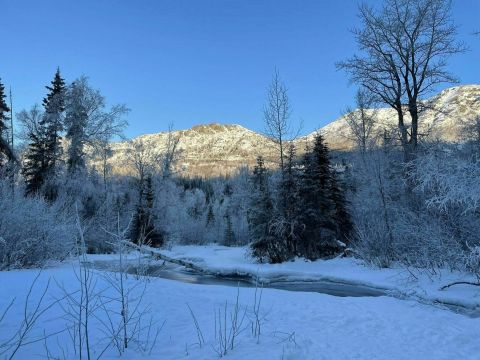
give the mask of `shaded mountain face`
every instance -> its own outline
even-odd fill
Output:
[[[176,172],[185,176],[213,177],[233,174],[243,167],[251,168],[255,165],[257,156],[261,155],[265,158],[268,166],[272,167],[276,166],[278,153],[276,145],[265,136],[238,125],[207,124],[195,126],[188,130],[174,131],[169,136],[167,132],[140,136],[132,142],[143,142],[153,153],[158,155],[164,153],[170,138],[178,138],[178,161],[175,167]],[[469,85],[449,88],[424,102],[425,108],[421,115],[419,132],[422,139],[439,139],[449,141],[460,140],[461,132],[464,122],[473,121],[480,113],[480,85]],[[331,149],[340,150],[350,150],[355,146],[350,129],[346,121],[346,116],[343,116],[320,129]],[[129,159],[128,150],[131,145],[127,142],[112,143],[113,154],[109,161],[115,173],[128,173],[132,171]],[[391,130],[396,131],[397,121],[395,110],[390,109],[377,109],[377,123],[374,129],[375,135],[383,134],[384,130]],[[305,147],[314,137],[313,133],[295,140],[295,144],[300,154],[304,151]]]

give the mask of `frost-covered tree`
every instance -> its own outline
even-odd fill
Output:
[[[107,110],[105,97],[97,90],[91,88],[86,77],[82,76],[71,84],[67,90],[66,103],[66,114],[65,118],[66,136],[69,143],[67,158],[67,166],[69,173],[80,172],[85,172],[86,168],[85,147],[87,145],[94,147],[96,144],[105,142],[112,137],[119,134],[125,126],[125,122],[122,117],[129,112],[125,105],[114,105],[111,109]]]
[[[82,173],[86,172],[86,163],[85,159],[84,146],[87,140],[86,131],[88,117],[87,106],[91,103],[96,103],[94,97],[88,95],[95,95],[88,87],[86,78],[81,78],[70,85],[67,98],[67,105],[65,122],[66,128],[66,139],[69,141],[67,157],[67,168],[70,174],[77,173]]]
[[[37,198],[25,197],[19,192],[12,193],[10,183],[0,180],[0,270],[15,268],[36,267],[41,267],[49,260],[54,259],[63,260],[74,247],[73,228],[68,216],[61,209],[51,206],[41,199]]]
[[[473,118],[468,120],[460,119],[461,129],[461,134],[464,139],[471,142],[475,147],[476,151],[480,153],[480,115],[478,115]],[[477,102],[480,102],[480,98],[478,98]]]

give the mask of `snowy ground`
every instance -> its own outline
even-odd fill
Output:
[[[300,259],[280,264],[259,264],[249,257],[247,248],[243,247],[236,248],[212,245],[206,246],[175,246],[170,250],[161,252],[171,257],[189,261],[211,271],[226,275],[231,274],[256,274],[263,283],[282,281],[314,281],[323,280],[344,283],[364,285],[369,287],[387,290],[392,296],[403,298],[410,298],[429,303],[439,303],[457,305],[468,309],[470,313],[480,315],[480,287],[465,285],[457,285],[444,290],[439,290],[442,286],[457,281],[474,281],[473,276],[456,271],[442,270],[432,273],[399,267],[380,269],[369,266],[359,260],[352,258],[341,258],[311,262]]]
[[[264,289],[260,309],[262,324],[259,342],[252,334],[250,320],[254,318],[252,310],[255,294],[254,288],[241,288],[239,298],[241,314],[246,310],[244,329],[239,336],[233,350],[228,350],[226,359],[458,359],[478,359],[480,352],[480,327],[479,320],[410,300],[402,300],[391,297],[342,298],[321,294]],[[230,312],[237,296],[236,287],[205,285],[194,285],[156,278],[144,283],[130,276],[127,287],[147,283],[143,306],[151,305],[150,315],[160,324],[164,324],[151,352],[150,348],[154,335],[140,337],[147,349],[142,354],[133,344],[124,359],[216,359],[218,343],[215,339],[215,311],[223,310],[226,301]],[[238,249],[229,251],[219,248],[188,249],[183,247],[172,249],[171,254],[187,257],[189,252],[193,252],[198,263],[201,257],[207,265],[211,256],[217,255],[218,264],[224,268],[240,260],[235,266],[276,274],[287,272],[291,275],[310,277],[317,276],[322,272],[327,276],[346,277],[385,285],[388,278],[395,279],[395,271],[386,271],[386,275],[380,275],[349,260],[336,260],[327,264],[298,262],[276,266],[262,266],[251,264]],[[71,324],[60,306],[56,304],[43,314],[28,337],[30,341],[48,334],[58,333],[45,340],[31,344],[21,349],[16,358],[21,359],[47,358],[46,349],[50,352],[50,358],[80,358],[73,352],[72,341],[66,329]],[[38,271],[32,270],[0,272],[1,295],[0,300],[0,315],[14,296],[16,301],[0,325],[0,343],[15,332],[24,314],[24,298]],[[71,292],[79,288],[72,265],[61,265],[44,270],[36,284],[29,306],[29,313],[50,278],[50,286],[44,300],[43,306],[62,296],[61,285]],[[103,310],[99,308],[91,318],[92,358],[96,358],[109,341],[102,331],[101,321],[106,321]],[[92,279],[97,280],[96,288],[105,297],[116,297],[113,289],[103,279],[100,272],[95,271]],[[192,308],[206,342],[199,348],[196,329],[186,304]],[[109,348],[101,358],[119,358],[114,348]],[[134,292],[141,292],[142,286],[138,286]]]

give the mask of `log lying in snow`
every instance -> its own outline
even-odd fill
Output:
[[[212,271],[208,269],[203,268],[191,262],[186,261],[169,257],[157,251],[153,248],[146,246],[139,246],[129,241],[123,241],[124,244],[129,247],[142,253],[150,256],[157,260],[160,260],[176,264],[195,271],[202,274],[211,276],[227,278],[231,279],[233,278],[248,282],[254,284],[258,283],[258,276],[248,273],[235,273],[223,274],[217,271]]]
[[[154,249],[147,246],[139,246],[129,241],[122,241],[127,246],[144,254],[150,255],[157,260],[161,260],[176,264],[202,273],[209,274],[206,270],[198,266],[193,263],[177,259],[171,258],[154,250]],[[214,275],[213,273],[210,275]]]

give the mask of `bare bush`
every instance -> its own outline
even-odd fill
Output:
[[[228,304],[226,300],[224,306],[219,308],[214,311],[215,317],[215,345],[213,348],[220,358],[227,355],[228,351],[234,349],[236,345],[236,341],[239,335],[247,328],[244,322],[247,311],[246,307],[242,308],[239,302],[239,288],[237,288],[237,294],[235,303],[232,309],[228,312]]]
[[[24,198],[22,194],[12,193],[9,185],[5,182],[0,182],[0,228],[0,270],[14,268],[39,267],[49,260],[60,260],[65,258],[73,248],[73,239],[71,234],[72,226],[64,214],[53,209],[40,198]]]

